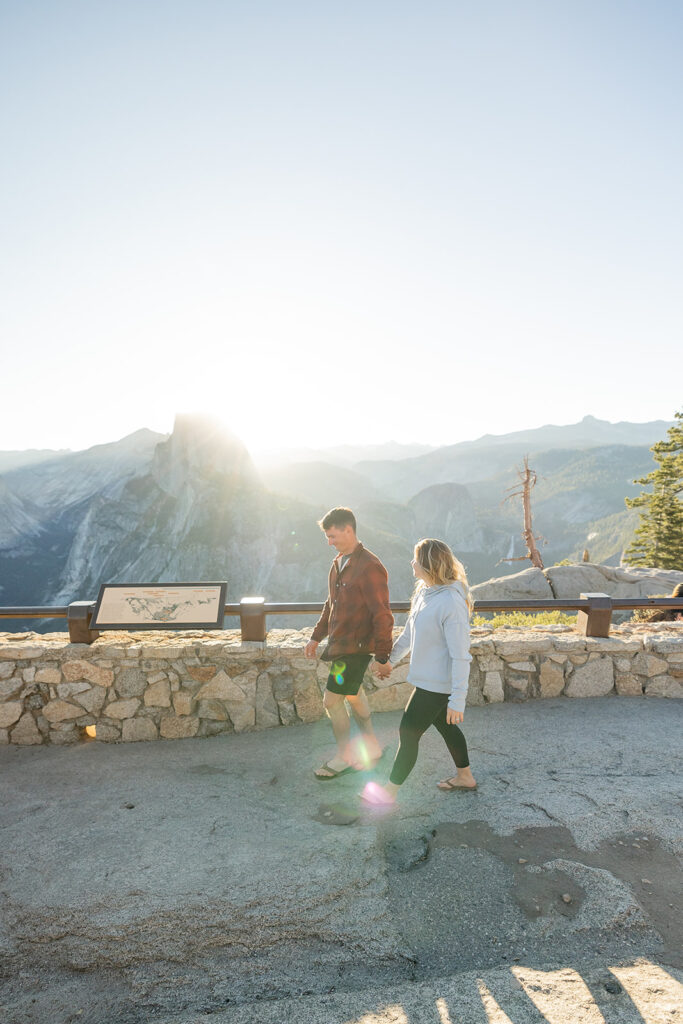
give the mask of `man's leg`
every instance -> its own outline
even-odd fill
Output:
[[[347,695],[346,699],[348,700],[352,713],[361,733],[376,739],[372,723],[370,710],[366,695],[362,689],[355,695]]]
[[[323,701],[324,708],[330,720],[337,745],[337,753],[327,763],[332,770],[328,771],[323,768],[316,770],[315,774],[319,777],[331,777],[336,773],[348,767],[349,763],[345,756],[348,749],[350,730],[350,720],[344,703],[345,697],[341,694],[325,690]]]
[[[381,747],[374,731],[371,718],[371,713],[366,694],[361,688],[356,695],[347,695],[347,699],[351,708],[352,713],[362,735],[364,749],[360,751],[362,767],[368,767],[381,756]]]
[[[337,755],[343,757],[349,742],[350,728],[349,716],[344,704],[344,696],[340,694],[335,694],[330,691],[326,690],[324,694],[323,705],[330,720],[337,745]]]

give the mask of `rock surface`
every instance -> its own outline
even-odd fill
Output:
[[[670,594],[676,584],[683,582],[683,571],[652,569],[623,568],[589,563],[575,565],[550,567],[543,570],[532,567],[512,575],[491,579],[471,587],[474,600],[545,600],[578,598],[581,593],[604,593],[614,598],[637,599],[664,594]]]
[[[72,748],[0,749],[3,916],[0,928],[2,1024],[66,1024],[71,1021],[183,1024],[315,1024],[349,1024],[451,1020],[537,1022],[541,998],[548,1021],[596,1020],[599,1006],[607,1021],[631,1024],[671,1017],[683,935],[668,893],[681,883],[680,835],[675,802],[682,794],[675,756],[678,725],[665,701],[605,698],[584,701],[559,699],[467,709],[464,726],[478,788],[476,794],[441,794],[434,784],[450,770],[444,744],[435,729],[423,736],[418,761],[391,815],[358,808],[357,794],[370,774],[321,784],[312,771],[332,753],[329,723],[176,743],[89,744]],[[390,748],[376,777],[385,779],[396,747],[399,712],[376,716],[379,739]],[[347,828],[325,825],[329,807],[352,820]]]

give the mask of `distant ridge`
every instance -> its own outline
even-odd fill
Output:
[[[665,436],[673,421],[660,420],[637,423],[622,421],[615,423],[586,414],[578,423],[563,425],[550,424],[499,435],[486,434],[477,438],[438,446],[416,443],[401,443],[390,441],[383,444],[347,445],[320,447],[281,448],[255,453],[254,460],[259,467],[268,471],[270,467],[318,462],[324,462],[363,472],[372,464],[396,465],[432,457],[438,463],[445,455],[449,457],[464,453],[510,446],[539,451],[558,448],[577,449],[611,445],[650,446]]]
[[[168,438],[168,434],[157,433],[147,428],[141,428],[115,441],[105,442],[82,449],[35,449],[0,451],[0,474],[44,463],[71,458],[77,459],[87,453],[98,456],[108,451],[129,452],[146,448]]]
[[[471,442],[463,442],[457,447],[476,446],[487,446],[497,444],[536,444],[541,439],[544,448],[559,447],[591,447],[607,444],[615,444],[650,445],[665,435],[673,421],[658,420],[641,423],[633,423],[626,421],[614,423],[599,419],[591,415],[586,415],[579,423],[567,425],[556,425],[550,424],[535,428],[498,435],[487,434]]]
[[[378,461],[364,460],[353,467],[359,473],[368,475],[394,499],[405,501],[419,490],[434,483],[456,482],[468,484],[496,477],[501,473],[514,472],[514,466],[528,453],[533,458],[536,453],[555,451],[578,452],[595,448],[622,447],[647,449],[665,436],[672,421],[654,421],[642,424],[621,423],[615,424],[587,415],[579,424],[541,427],[504,435],[487,435],[476,440],[441,447],[418,457],[396,461],[388,460]],[[513,474],[510,484],[517,478]]]
[[[289,463],[325,462],[349,468],[360,460],[396,460],[420,456],[436,449],[436,446],[417,443],[402,443],[391,441],[382,444],[354,445],[349,444],[315,449],[310,447],[272,449],[255,453],[254,460],[259,467],[268,467]]]
[[[57,450],[47,449],[43,450],[31,449],[20,451],[0,451],[0,474],[7,472],[26,466],[38,464],[56,457],[61,457],[71,453],[71,449],[63,449]]]
[[[382,443],[346,444],[316,448],[308,446],[270,449],[250,454],[258,466],[266,466],[313,462],[325,462],[350,468],[364,462],[394,462],[419,458],[433,454],[507,445],[530,445],[536,449],[594,447],[610,444],[648,446],[663,438],[674,421],[660,420],[637,423],[622,421],[615,423],[587,415],[577,423],[565,425],[549,424],[534,428],[502,434],[484,434],[478,438],[441,445],[431,445],[420,443],[403,443],[392,440]],[[35,449],[0,451],[0,474],[20,467],[69,456],[77,456],[89,452],[101,452],[114,446],[120,451],[166,440],[171,436],[142,428],[117,440],[81,449],[39,450]]]

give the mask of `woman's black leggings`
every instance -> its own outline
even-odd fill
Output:
[[[456,766],[462,768],[469,766],[467,745],[464,734],[456,724],[448,725],[446,719],[447,706],[450,695],[415,688],[405,709],[399,728],[400,742],[390,776],[390,782],[401,786],[412,770],[417,758],[420,739],[430,725],[434,725],[443,737]]]

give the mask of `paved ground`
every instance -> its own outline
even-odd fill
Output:
[[[349,826],[331,824],[360,814],[355,796],[365,779],[359,775],[320,784],[311,771],[330,754],[327,723],[210,739],[109,746],[97,743],[71,748],[0,748],[0,1020],[7,1024],[86,1022],[93,1024],[288,1024],[568,1024],[672,1024],[683,1019],[681,979],[680,742],[682,707],[672,700],[612,698],[579,701],[563,699],[467,709],[466,728],[478,793],[443,795],[433,784],[449,771],[439,735],[426,735],[418,764],[393,814],[362,812]],[[375,716],[380,736],[391,748],[377,777],[385,778],[396,742],[398,713]]]

